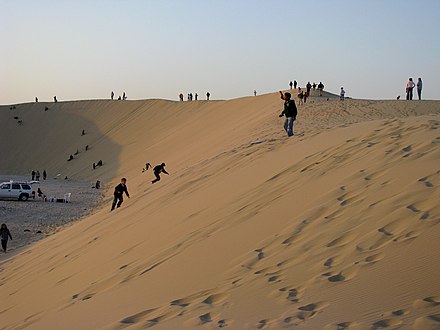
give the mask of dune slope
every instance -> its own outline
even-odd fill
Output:
[[[142,329],[150,327],[158,329],[211,328],[252,329],[300,327],[304,329],[369,329],[392,328],[437,329],[440,325],[439,243],[440,229],[440,103],[435,101],[407,102],[399,101],[338,100],[315,97],[300,107],[295,137],[287,138],[282,130],[282,119],[277,117],[283,104],[275,94],[225,101],[176,102],[160,100],[132,101],[83,101],[52,104],[26,104],[0,108],[0,116],[6,128],[1,134],[1,154],[14,155],[0,160],[0,172],[26,174],[35,166],[70,178],[104,182],[110,202],[112,188],[122,175],[127,177],[131,198],[125,200],[123,207],[110,213],[108,207],[36,244],[16,257],[1,264],[0,281],[0,329]],[[165,161],[170,174],[152,186],[152,171],[141,172],[146,161],[155,165]],[[105,164],[93,171],[91,164],[101,158]],[[80,153],[68,163],[67,156],[78,149]],[[35,138],[22,137],[23,129]]]

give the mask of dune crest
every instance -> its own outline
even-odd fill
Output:
[[[279,115],[283,104],[275,93],[226,101],[177,102],[161,100],[129,101],[82,101],[17,105],[15,110],[0,106],[0,117],[6,128],[0,133],[2,154],[13,154],[15,158],[0,158],[0,172],[26,174],[34,166],[78,180],[103,181],[108,198],[121,176],[126,177],[131,198],[125,200],[122,207],[110,213],[110,203],[90,216],[36,244],[12,259],[0,264],[0,313],[2,329],[99,329],[179,329],[203,328],[264,329],[300,326],[304,329],[393,329],[401,326],[430,329],[440,325],[439,245],[440,225],[440,101],[406,102],[402,101],[338,100],[312,97],[305,106],[300,106],[295,131],[304,135],[286,138]],[[166,162],[170,174],[154,185],[152,171],[141,171],[147,161],[154,165]],[[24,129],[40,140],[36,143],[21,134]],[[67,156],[79,148],[81,153],[68,163]],[[103,159],[103,166],[93,170],[91,164]],[[23,125],[18,125],[13,117],[19,117]]]

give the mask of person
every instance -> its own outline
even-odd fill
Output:
[[[297,87],[297,82],[298,81],[294,80],[294,89],[298,88]]]
[[[152,167],[150,163],[148,162],[147,161],[145,168],[145,170],[147,170],[151,167]]]
[[[415,82],[414,84],[412,77],[411,79],[410,77],[406,85],[406,100],[412,100],[413,98],[413,90],[415,86]]]
[[[307,101],[308,96],[309,98],[309,93],[306,91],[303,96],[303,99],[304,105]]]
[[[298,105],[304,104],[303,103],[304,94],[300,87],[298,87],[298,91],[297,95],[298,99]]]
[[[210,97],[210,93],[208,92],[206,93],[207,99],[208,101]]]
[[[83,128],[81,135],[82,136],[86,135],[85,134],[85,130]]]
[[[160,173],[164,173],[168,175],[170,174],[165,170],[165,168],[166,164],[164,163],[161,164],[156,166],[153,169],[154,174],[156,178],[152,182],[153,184],[161,179],[160,177]]]
[[[310,93],[312,86],[310,82],[309,81],[306,85],[306,91],[309,96],[310,94]]]
[[[103,165],[102,159],[101,161],[100,159],[96,165],[96,166],[100,166],[99,167]]]
[[[317,87],[318,87],[319,93],[320,91],[320,96],[322,96],[322,92],[324,88],[324,84],[321,82],[320,82]]]
[[[123,92],[122,100],[126,100],[127,96],[126,98],[126,94],[127,93]]]
[[[38,169],[36,172],[36,177],[35,175],[36,181],[38,181],[40,180],[40,173]]]
[[[287,92],[283,94],[284,93],[280,91],[281,99],[284,100],[284,108],[279,117],[281,117],[285,116],[286,118],[284,124],[284,128],[287,133],[289,137],[294,135],[294,122],[296,119],[297,113],[297,109],[294,100],[291,100],[291,94]]]
[[[69,161],[73,160],[74,158],[72,154],[71,154],[68,160]]]
[[[39,187],[37,190],[38,197],[43,197],[44,195],[41,189]]]
[[[422,80],[420,77],[418,78],[417,87],[418,99],[421,100],[422,88],[423,82],[422,84]]]
[[[3,223],[0,228],[0,235],[2,248],[5,254],[7,250],[7,244],[9,237],[12,241],[12,237],[9,230],[6,225],[6,224]]]
[[[195,101],[199,100],[198,99],[198,95],[199,94],[195,93]]]
[[[92,167],[93,165],[93,170],[97,169],[96,168],[96,164],[94,162],[93,164]]]
[[[111,209],[112,212],[115,208],[115,205],[118,209],[120,207],[123,201],[123,193],[125,193],[129,199],[130,197],[127,189],[126,182],[126,178],[122,178],[120,183],[115,187],[114,194],[114,198]]]
[[[121,100],[121,95],[120,97],[119,95],[117,100]]]
[[[54,96],[54,102],[57,103],[58,101],[57,102],[57,98],[58,97]]]
[[[35,179],[35,174],[36,174],[35,170],[32,170],[31,174],[32,180],[33,182]]]
[[[85,151],[88,151],[89,147],[87,144],[85,147]]]
[[[317,86],[318,85],[314,82],[312,85],[312,89],[315,90]]]
[[[38,97],[35,97],[35,102],[38,103]]]
[[[111,91],[111,100],[115,99],[114,98],[114,93],[115,92]]]
[[[46,180],[47,176],[46,170],[43,170],[43,180]]]
[[[289,83],[290,88],[291,90],[293,86],[293,82],[291,80]]]
[[[179,96],[180,101],[184,101],[184,97],[182,93],[180,93]]]
[[[95,188],[97,189],[101,189],[100,188],[101,183],[100,180],[97,180],[95,184]]]
[[[340,96],[340,100],[343,101],[344,101],[345,97],[345,89],[344,91],[343,87],[341,87]]]

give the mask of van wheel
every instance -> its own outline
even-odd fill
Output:
[[[29,197],[29,195],[27,194],[22,194],[19,196],[19,200],[22,201],[27,201]]]

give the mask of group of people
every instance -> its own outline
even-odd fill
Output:
[[[416,86],[417,87],[418,99],[421,100],[422,91],[423,85],[422,79],[419,77],[416,85],[415,82],[414,84],[413,78],[409,78],[406,85],[406,100],[412,100],[413,98],[413,90]]]
[[[124,91],[122,97],[120,96],[119,95],[117,100],[126,100],[127,98],[126,94]],[[111,91],[110,97],[111,95],[111,100],[115,100],[114,99],[115,94],[114,91]]]
[[[187,96],[187,101],[193,101],[193,100],[197,101],[198,99],[198,95],[196,92],[193,96],[193,93],[188,93]],[[179,95],[179,99],[180,101],[184,101],[184,97],[183,93],[180,93]],[[211,95],[210,92],[207,92],[206,95],[206,99],[209,100]]]
[[[111,210],[112,212],[115,208],[119,208],[122,204],[123,202],[123,198],[124,192],[129,199],[130,197],[126,184],[127,180],[126,178],[122,178],[120,183],[115,187],[114,192],[114,198],[112,204]],[[169,175],[169,174],[165,169],[166,164],[164,163],[159,164],[161,165],[157,165],[153,168],[153,172],[155,176],[155,180],[152,180],[152,184],[153,184],[161,180],[160,175],[162,173]],[[152,167],[150,163],[147,162],[145,168],[142,172],[146,171],[147,170],[151,167]]]
[[[34,181],[40,181],[40,177],[41,175],[39,170],[32,170],[31,175],[31,180]],[[43,180],[46,180],[47,176],[46,170],[43,170]]]

